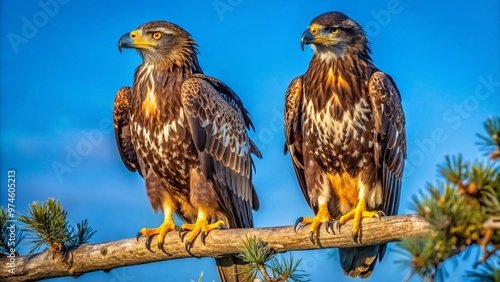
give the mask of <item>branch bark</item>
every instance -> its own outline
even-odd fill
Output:
[[[109,270],[119,267],[142,264],[159,261],[193,257],[185,251],[184,243],[179,239],[177,232],[170,232],[165,238],[165,249],[169,254],[164,253],[156,247],[157,243],[154,238],[151,244],[153,252],[148,251],[145,247],[145,238],[141,238],[138,243],[135,239],[125,239],[111,242],[81,245],[65,254],[58,253],[54,254],[48,249],[38,254],[27,256],[15,257],[15,274],[9,273],[7,265],[11,262],[11,258],[4,258],[0,260],[3,270],[0,274],[0,281],[24,281],[37,280],[65,276],[78,276],[85,273],[102,270]],[[327,233],[322,225],[320,226],[316,246],[309,241],[309,228],[303,228],[295,233],[292,226],[245,229],[217,230],[210,231],[204,246],[198,238],[191,250],[191,254],[202,257],[218,257],[236,254],[246,236],[258,236],[277,252],[282,252],[294,250],[307,250],[324,248],[352,247],[361,245],[352,241],[351,232],[352,225],[350,221],[344,226],[342,226],[340,234]],[[424,236],[431,233],[430,225],[424,219],[415,215],[394,216],[382,217],[380,221],[376,219],[364,219],[362,225],[362,233],[361,240],[363,245],[368,245],[396,241],[403,238]]]

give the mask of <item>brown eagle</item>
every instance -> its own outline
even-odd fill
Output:
[[[303,195],[315,214],[313,218],[299,218],[295,224],[310,224],[310,239],[314,243],[317,229],[322,222],[334,232],[335,226],[339,227],[353,218],[352,237],[358,243],[362,218],[378,217],[382,214],[393,215],[397,213],[406,151],[405,120],[399,92],[392,78],[375,67],[370,56],[371,52],[365,33],[357,23],[341,12],[329,12],[315,17],[302,36],[300,45],[311,44],[314,54],[306,73],[294,79],[287,89],[285,105],[285,131],[286,139],[285,152],[289,151]],[[377,255],[380,261],[385,253],[385,244],[339,249],[341,266],[346,274],[352,277],[360,276],[365,278],[370,276],[375,266]]]
[[[260,205],[252,182],[253,154],[261,159],[261,154],[246,132],[253,126],[248,112],[240,99],[228,86],[218,79],[204,75],[197,59],[197,45],[189,33],[177,25],[164,21],[154,21],[142,25],[121,37],[118,44],[118,48],[136,48],[144,61],[136,70],[132,87],[123,87],[117,93],[114,106],[114,121],[116,141],[122,161],[130,171],[136,171],[144,178],[148,197],[154,210],[162,209],[165,221],[157,228],[142,228],[136,236],[146,236],[146,248],[150,248],[151,238],[157,234],[158,247],[164,251],[164,235],[176,228],[173,216],[175,212],[185,223],[180,227],[181,231],[190,232],[185,235],[186,251],[190,249],[195,238],[200,234],[202,242],[209,231],[224,225],[230,228],[242,228],[253,227],[252,209],[257,210]],[[217,259],[218,270],[222,281],[239,281],[235,273],[241,272],[242,262],[235,257]]]

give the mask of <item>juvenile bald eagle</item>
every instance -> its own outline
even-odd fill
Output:
[[[353,220],[352,235],[354,241],[358,242],[362,218],[378,217],[382,214],[391,215],[397,214],[406,149],[405,121],[399,92],[392,78],[375,67],[370,56],[371,52],[367,39],[362,29],[356,22],[339,12],[329,12],[315,17],[302,36],[300,45],[311,44],[314,54],[306,73],[294,79],[288,87],[285,104],[285,129],[286,139],[285,152],[289,151],[303,195],[315,214],[313,218],[299,218],[295,224],[310,224],[310,239],[314,243],[317,229],[322,222],[333,231],[336,224],[339,228],[349,220]],[[339,249],[341,265],[346,275],[366,277],[370,276],[375,266],[377,257],[382,260],[386,245],[375,245]]]
[[[253,127],[248,111],[244,108],[241,100],[227,85],[215,78],[204,75],[197,60],[197,45],[189,33],[175,24],[163,21],[155,21],[144,24],[121,37],[118,44],[119,48],[136,48],[144,61],[136,70],[132,87],[123,87],[116,95],[114,113],[115,136],[122,161],[129,170],[138,172],[144,177],[147,194],[154,210],[162,209],[165,221],[157,228],[142,228],[136,236],[147,236],[146,245],[150,249],[151,238],[157,234],[158,247],[163,250],[164,235],[176,228],[173,217],[174,212],[186,222],[180,229],[189,233],[185,237],[186,250],[190,249],[195,238],[200,234],[202,242],[209,231],[223,225],[232,228],[253,227],[252,209],[258,210],[259,203],[252,181],[253,154],[260,158],[261,153],[247,135],[247,130]],[[240,281],[235,273],[240,272],[242,262],[234,257],[216,259],[221,281]]]

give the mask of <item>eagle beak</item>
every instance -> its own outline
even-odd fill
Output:
[[[118,43],[118,48],[120,53],[122,53],[122,48],[130,48],[133,42],[130,37],[129,33],[125,33],[120,39]]]
[[[315,37],[311,32],[310,28],[307,28],[302,35],[301,40],[301,48],[303,52],[304,50],[304,45],[306,44],[310,44],[314,42]]]
[[[327,35],[325,35],[323,30],[322,29],[322,28],[315,24],[312,24],[311,26],[306,29],[302,35],[301,42],[301,47],[303,51],[304,49],[304,45],[307,44],[307,45],[312,44],[322,44],[328,42],[335,42],[335,40]]]
[[[123,48],[128,48],[143,49],[151,47],[157,45],[153,42],[147,41],[142,39],[138,31],[136,30],[133,31],[129,33],[125,33],[120,39],[118,43],[118,48],[121,54]]]

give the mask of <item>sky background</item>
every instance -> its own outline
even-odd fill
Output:
[[[448,154],[464,153],[467,160],[483,157],[475,145],[475,134],[483,131],[482,125],[489,115],[500,115],[500,2],[493,0],[472,2],[458,1],[401,0],[377,1],[246,1],[242,0],[188,1],[111,1],[42,0],[38,1],[0,1],[0,43],[1,141],[0,204],[6,205],[7,170],[15,168],[17,177],[16,207],[24,213],[29,203],[53,197],[60,200],[73,223],[86,218],[97,232],[90,242],[101,242],[133,237],[140,228],[160,226],[162,215],[153,213],[140,175],[128,172],[119,158],[112,129],[112,110],[115,93],[123,85],[131,85],[135,68],[142,62],[136,51],[118,52],[117,43],[122,35],[151,20],[166,20],[178,24],[191,33],[200,46],[200,63],[205,73],[223,80],[239,95],[252,115],[256,130],[251,136],[265,157],[256,161],[255,185],[260,197],[261,209],[254,216],[255,227],[290,225],[300,216],[313,215],[300,191],[288,156],[283,155],[284,136],[282,127],[284,95],[289,82],[306,71],[312,55],[310,48],[300,49],[300,36],[315,16],[327,11],[342,11],[364,27],[371,43],[375,65],[394,78],[401,92],[407,123],[408,152],[399,213],[411,213],[411,197],[436,177],[436,166]],[[205,281],[218,280],[213,259],[196,259],[192,258],[117,269],[109,273],[99,272],[83,275],[77,281],[196,281],[202,271]],[[295,252],[303,261],[301,268],[310,274],[311,281],[352,281],[342,274],[336,250]],[[400,257],[392,244],[390,250],[368,281],[402,281],[408,270],[393,262]],[[451,271],[450,281],[461,281],[460,272]],[[53,281],[75,281],[72,277]]]

